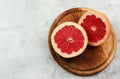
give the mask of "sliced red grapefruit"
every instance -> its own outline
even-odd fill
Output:
[[[103,14],[99,12],[90,10],[88,11],[82,15],[79,21],[78,20],[78,24],[82,26],[85,30],[87,34],[88,38],[88,43],[93,46],[97,46],[103,43],[108,37],[110,33],[110,23],[107,17]]]
[[[56,53],[65,58],[69,58],[74,57],[79,55],[84,51],[86,47],[88,42],[87,35],[85,31],[81,26],[76,23],[72,22],[67,22],[63,23],[56,27],[53,31],[51,35],[51,42],[52,46]]]

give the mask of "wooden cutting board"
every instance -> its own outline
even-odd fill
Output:
[[[61,14],[56,18],[51,27],[49,34],[48,43],[49,41],[49,47],[52,55],[59,65],[61,66],[68,71],[75,74],[80,75],[91,75],[99,72],[106,68],[110,63],[112,60],[115,54],[116,48],[116,36],[114,31],[111,25],[111,33],[108,39],[101,45],[96,47],[92,46],[90,46],[88,45],[85,51],[80,55],[74,58],[67,59],[63,58],[57,54],[55,52],[53,48],[52,47],[50,38],[51,34],[54,29],[55,28],[60,24],[64,22],[69,21],[76,22],[76,24],[83,13],[90,9],[84,8],[73,8],[71,9],[66,11]]]

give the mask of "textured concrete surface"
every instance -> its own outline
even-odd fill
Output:
[[[120,0],[0,0],[0,79],[118,79],[120,76],[120,34],[119,36],[120,28]],[[91,76],[83,77],[74,75],[66,71],[57,64],[52,57],[49,50],[48,45],[48,33],[51,25],[54,19],[62,12],[73,7],[86,7],[95,9],[102,12],[108,16],[116,32],[117,36],[117,49],[115,57],[111,64],[103,71],[95,75]]]

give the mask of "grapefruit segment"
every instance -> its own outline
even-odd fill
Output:
[[[87,34],[88,38],[88,43],[93,46],[97,46],[103,43],[108,37],[110,33],[110,26],[108,25],[110,25],[106,16],[103,14],[99,12],[95,11],[88,11],[82,15],[78,22],[78,24],[82,26],[85,30]]]
[[[88,41],[87,35],[85,31],[81,26],[76,23],[72,22],[66,22],[64,23],[63,23],[57,26],[53,31],[51,35],[51,42],[52,46],[54,49],[56,53],[65,58],[69,58],[77,56],[81,54],[85,49],[87,45]]]

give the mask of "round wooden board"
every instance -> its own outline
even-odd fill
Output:
[[[116,48],[116,36],[114,31],[111,25],[110,24],[111,28],[111,33],[108,39],[101,45],[96,47],[92,46],[90,46],[88,45],[85,51],[80,55],[76,57],[67,59],[60,56],[55,52],[51,44],[51,39],[50,39],[52,31],[60,24],[64,22],[70,21],[75,22],[77,23],[82,14],[87,11],[91,9],[83,8],[73,8],[71,9],[66,11],[61,14],[57,17],[53,23],[49,33],[48,41],[49,43],[49,47],[52,55],[59,65],[61,65],[64,69],[68,70],[68,71],[78,75],[91,75],[99,72],[104,69],[109,65],[115,54]]]

